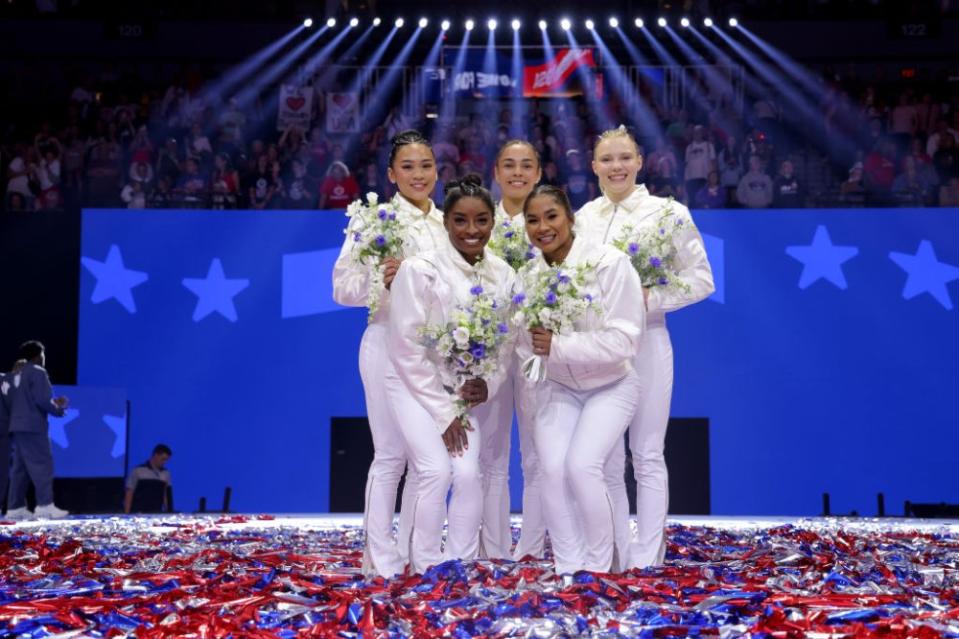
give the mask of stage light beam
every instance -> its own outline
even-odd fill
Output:
[[[514,31],[518,31],[521,27],[521,21],[517,19],[513,19],[511,23],[512,28]]]
[[[497,20],[493,19],[489,19],[487,23],[488,29],[491,31],[495,31],[498,25],[498,24]]]
[[[591,31],[595,29],[595,24],[593,20],[588,18],[585,22],[586,29]]]
[[[538,25],[540,29],[540,30],[545,31],[547,28],[547,22],[544,20],[539,20]]]
[[[680,22],[681,27],[686,28],[690,27],[690,21],[687,17],[683,17]]]
[[[561,28],[565,31],[569,31],[571,28],[571,21],[567,18],[563,18],[560,23]]]
[[[313,25],[313,20],[310,18],[306,18],[303,22],[303,26],[308,29],[312,27]]]
[[[441,23],[441,28],[443,31],[447,31],[451,28],[451,24],[449,20],[443,20]]]
[[[739,25],[737,18],[733,17],[729,19],[728,23],[730,28],[735,28]]]
[[[397,18],[394,24],[396,29],[402,28],[405,22],[403,18]]]
[[[614,29],[618,28],[619,26],[619,20],[615,17],[610,17],[608,22],[610,27]]]
[[[335,27],[336,23],[336,19],[332,17],[328,19],[326,23],[329,28],[331,28]]]
[[[660,17],[657,21],[658,26],[663,28],[667,26],[667,21],[664,17]]]
[[[714,23],[712,19],[708,17],[706,18],[705,18],[703,23],[706,28],[710,28],[712,27]]]
[[[381,18],[377,17],[375,19],[374,17],[373,23],[372,23],[374,27],[379,27],[382,22]]]
[[[349,24],[351,28],[356,28],[359,24],[359,19],[355,17],[354,17],[350,20]]]
[[[468,19],[465,24],[465,28],[467,31],[471,31],[475,28],[475,23],[473,19]]]
[[[418,26],[422,29],[427,27],[428,25],[428,19],[424,17],[423,17],[419,19]]]
[[[642,18],[636,18],[634,21],[635,26],[640,29],[644,27],[644,22]]]

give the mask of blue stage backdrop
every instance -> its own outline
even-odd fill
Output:
[[[876,492],[883,490],[891,509],[904,500],[935,501],[956,499],[955,451],[959,449],[959,310],[959,210],[893,210],[719,211],[694,214],[705,235],[719,289],[712,299],[669,316],[677,366],[672,415],[710,419],[712,507],[715,514],[816,514],[824,491],[832,493],[834,511],[873,513]],[[244,511],[327,511],[330,417],[365,414],[356,353],[366,320],[364,309],[342,310],[331,301],[330,272],[342,238],[342,212],[232,212],[88,210],[83,219],[79,383],[126,388],[131,404],[131,456],[144,457],[158,440],[173,446],[171,467],[181,509],[191,508],[199,496],[217,497],[228,483],[235,488],[235,507]],[[513,478],[513,504],[519,505],[518,477]]]
[[[125,391],[121,388],[110,388],[56,385],[53,390],[55,396],[63,395],[68,397],[69,405],[63,417],[49,417],[49,432],[56,476],[66,478],[123,477],[126,471],[127,415]]]

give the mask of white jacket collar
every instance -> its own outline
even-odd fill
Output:
[[[598,209],[599,214],[611,214],[618,206],[628,212],[632,212],[637,209],[645,198],[649,197],[649,192],[644,184],[638,184],[632,193],[625,199],[617,203],[612,202],[606,195],[602,196]]]
[[[494,214],[495,219],[499,224],[507,220],[511,221],[518,220],[524,221],[524,216],[521,212],[514,216],[510,215],[508,211],[505,208],[501,199],[497,204]]]
[[[429,213],[424,214],[423,211],[397,191],[393,201],[396,207],[405,211],[412,216],[424,216],[433,218],[442,224],[443,218],[442,213],[431,199],[430,202],[430,209]]]
[[[574,236],[572,245],[569,252],[563,261],[559,266],[569,266],[578,264],[583,253],[587,250],[588,242],[582,235]],[[546,259],[542,251],[537,249],[536,265],[540,269],[548,269],[552,267]]]
[[[474,265],[469,264],[456,248],[453,245],[451,241],[446,241],[441,250],[449,262],[461,272],[468,277],[474,277],[484,274],[487,269],[487,263],[488,251],[486,247],[480,260]]]

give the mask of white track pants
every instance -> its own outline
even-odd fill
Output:
[[[523,478],[522,517],[521,533],[514,552],[514,558],[518,560],[526,556],[542,557],[545,552],[546,524],[542,501],[542,471],[535,444],[531,384],[526,381],[519,369],[518,361],[514,368],[512,382],[519,437]]]
[[[409,544],[410,565],[415,573],[422,573],[429,567],[448,559],[476,559],[479,551],[479,531],[483,507],[483,489],[479,463],[482,425],[489,421],[491,408],[489,402],[472,410],[474,431],[468,433],[469,447],[461,457],[452,457],[447,450],[431,416],[408,390],[395,372],[391,371],[384,380],[391,405],[396,414],[406,447],[417,478],[416,493],[407,493],[407,497],[412,499],[412,535]],[[448,518],[448,534],[445,552],[441,550],[443,525]],[[447,512],[447,496],[452,487],[452,492]]]
[[[380,323],[369,325],[362,337],[359,354],[359,362],[374,450],[374,458],[369,469],[365,493],[364,526],[366,537],[363,560],[363,573],[390,577],[403,571],[408,559],[406,550],[409,545],[410,523],[404,524],[404,520],[409,520],[411,509],[408,505],[416,491],[415,473],[409,472],[405,486],[400,517],[399,540],[394,542],[392,532],[397,488],[408,461],[404,439],[390,407],[384,389],[387,372],[392,369],[386,350],[387,325]]]
[[[611,455],[606,468],[606,479],[616,507],[616,540],[617,554],[625,560],[624,568],[645,567],[662,563],[665,556],[665,525],[668,508],[668,475],[664,455],[665,439],[669,416],[673,381],[673,353],[669,334],[662,316],[651,315],[647,319],[647,330],[643,335],[634,364],[641,383],[640,399],[636,414],[629,427],[629,437],[633,469],[637,487],[637,528],[635,537],[631,534],[624,478],[625,455],[621,446]]]
[[[543,505],[555,557],[557,573],[569,573],[581,570],[608,572],[613,568],[614,548],[614,512],[604,475],[604,468],[613,448],[618,445],[636,410],[639,391],[638,377],[633,371],[620,381],[591,391],[577,391],[548,380],[537,386],[533,394],[536,409],[534,432],[536,448],[542,467],[543,482],[551,488],[542,492]]]
[[[482,441],[480,460],[483,483],[483,508],[480,557],[486,559],[510,559],[511,541],[509,478],[510,445],[514,398],[511,376],[501,386],[496,397],[490,399],[490,420],[481,425]]]

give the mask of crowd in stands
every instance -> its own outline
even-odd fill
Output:
[[[322,113],[316,113],[309,128],[277,128],[276,108],[241,109],[233,99],[215,103],[202,98],[202,88],[179,83],[160,91],[144,89],[135,94],[86,79],[68,95],[50,97],[58,105],[52,118],[9,123],[0,134],[0,162],[6,173],[2,207],[7,211],[45,210],[79,206],[147,208],[337,209],[369,190],[389,195],[385,154],[390,136],[406,128],[419,128],[433,139],[440,178],[436,198],[440,199],[444,182],[473,171],[490,178],[494,154],[503,141],[516,136],[529,138],[542,156],[543,181],[563,186],[576,207],[598,195],[590,166],[594,138],[606,125],[624,123],[636,125],[637,115],[611,98],[605,120],[582,98],[527,100],[518,114],[508,103],[463,100],[458,115],[448,118],[427,118],[423,109],[408,114],[397,108],[359,134],[328,135]],[[637,130],[645,160],[641,179],[653,193],[677,198],[695,208],[789,208],[811,206],[959,206],[959,94],[895,84],[880,86],[824,84],[817,116],[821,124],[821,140],[812,142],[786,103],[770,96],[740,106],[706,101],[684,108],[647,105],[658,120],[656,130]]]

